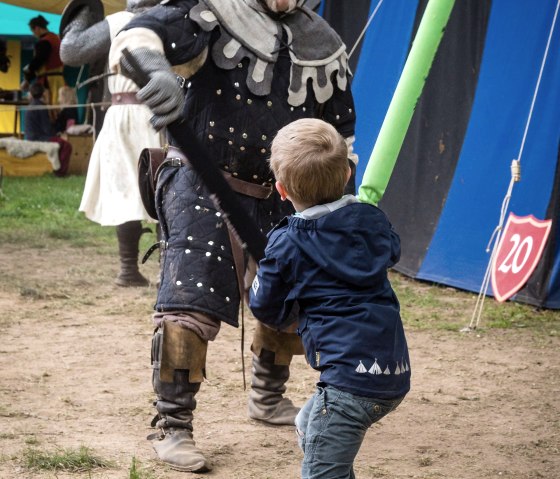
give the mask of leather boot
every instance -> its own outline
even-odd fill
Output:
[[[286,390],[286,383],[290,377],[289,365],[274,365],[275,353],[262,348],[260,356],[253,354],[252,369],[251,390],[249,395],[248,410],[249,417],[273,425],[287,425],[294,426],[295,422],[295,418],[299,410],[289,399],[282,397]]]
[[[115,281],[116,285],[123,287],[148,286],[150,282],[139,272],[138,265],[139,245],[140,237],[144,231],[140,221],[131,221],[117,226],[116,230],[118,242],[121,269]]]
[[[205,472],[210,470],[211,468],[202,451],[197,448],[193,436],[193,412],[196,406],[195,396],[201,385],[189,383],[184,374],[178,373],[176,377],[177,383],[169,384],[159,383],[160,391],[166,396],[159,396],[155,403],[158,413],[154,426],[161,431],[149,437],[152,441],[152,445],[159,459],[173,469],[188,472]]]
[[[160,460],[169,466],[170,468],[184,472],[196,472],[200,473],[210,471],[211,469],[201,451],[195,445],[192,432],[186,429],[168,428],[160,439],[153,439],[152,445]]]
[[[159,459],[173,469],[186,472],[205,472],[211,470],[211,466],[203,454],[196,446],[193,436],[193,412],[197,406],[195,397],[201,386],[201,382],[190,382],[188,369],[174,369],[172,382],[162,381],[160,373],[161,367],[163,336],[162,331],[158,329],[152,340],[153,387],[156,394],[156,400],[154,404],[157,410],[157,414],[151,425],[160,429],[159,433],[148,436]]]

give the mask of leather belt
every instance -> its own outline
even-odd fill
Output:
[[[119,93],[113,93],[111,97],[112,105],[136,104],[142,104],[136,97],[136,92],[121,92]]]
[[[259,199],[267,199],[273,194],[273,185],[268,183],[261,185],[238,179],[228,172],[222,171],[223,175],[233,191],[248,196]],[[186,158],[181,150],[173,146],[168,146],[167,151],[166,160],[170,160],[175,159],[180,160],[180,164],[189,164],[188,159]]]

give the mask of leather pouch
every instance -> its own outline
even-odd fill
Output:
[[[157,212],[155,202],[155,194],[157,182],[157,176],[159,172],[159,168],[165,159],[166,155],[164,148],[144,148],[140,154],[138,165],[138,178],[140,195],[145,209],[152,218],[157,220]]]

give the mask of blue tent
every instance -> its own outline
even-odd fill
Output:
[[[500,217],[500,209],[510,181],[510,163],[518,156],[558,0],[540,0],[537,9],[533,0],[481,0],[474,2],[456,2],[447,28],[410,126],[387,191],[381,205],[401,236],[403,253],[397,269],[411,277],[479,292],[489,260],[486,248]],[[552,219],[552,232],[541,260],[526,286],[513,299],[548,308],[560,308],[560,256],[559,252],[560,176],[559,168],[560,120],[560,15],[552,37],[522,155],[522,179],[514,188],[508,210],[519,216],[533,215],[540,219]],[[356,148],[361,159],[357,179],[359,183],[402,70],[427,0],[393,0],[382,4],[363,40],[358,57],[351,60],[356,64],[353,84],[358,118]],[[340,11],[343,2],[323,0],[324,16],[337,26],[343,38],[361,30],[368,16],[378,4],[378,0],[360,0],[352,13]],[[352,16],[352,21],[345,25],[343,20]]]

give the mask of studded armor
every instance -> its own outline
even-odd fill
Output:
[[[264,33],[269,32],[269,48],[265,40],[262,45],[251,44],[251,39],[241,37],[243,29],[228,22],[229,2],[209,0],[171,0],[153,8],[129,23],[125,29],[146,28],[156,33],[161,40],[166,57],[178,72],[190,71],[179,77],[185,96],[184,120],[203,143],[220,168],[240,180],[267,185],[275,182],[268,165],[271,142],[276,132],[289,122],[306,117],[319,117],[334,125],[344,138],[353,137],[355,120],[353,100],[348,84],[349,75],[343,45],[324,21],[310,11],[297,11],[286,20],[265,18],[261,12]],[[157,207],[163,235],[162,277],[156,305],[156,311],[194,310],[236,326],[239,296],[227,228],[196,173],[188,166],[166,168],[160,178],[156,194]],[[292,209],[288,202],[282,202],[275,191],[267,200],[240,195],[240,199],[265,234]],[[324,30],[327,48],[317,60],[306,56]],[[244,7],[253,8],[253,0],[245,0]],[[309,24],[293,22],[296,15]],[[181,68],[195,62],[196,69]]]

